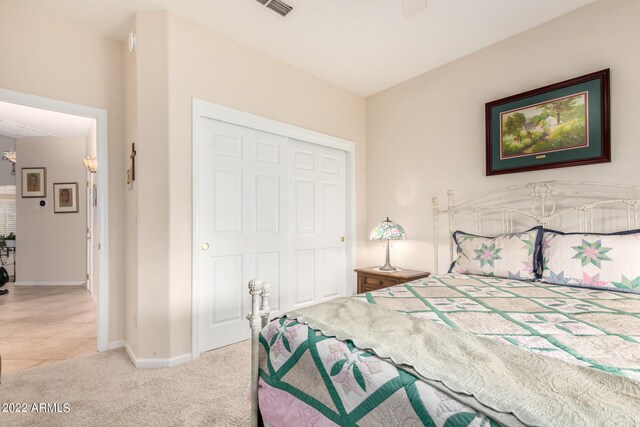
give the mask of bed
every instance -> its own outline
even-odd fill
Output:
[[[639,228],[640,188],[622,185],[548,181],[509,188],[456,203],[450,191],[446,209],[440,209],[434,198],[434,266],[437,271],[440,233],[438,218],[444,214],[448,219],[449,262],[461,258],[460,236],[453,232],[464,222],[476,236],[503,233],[511,240],[530,224],[540,226],[540,239],[529,253],[541,263],[526,268],[537,273],[535,277],[514,271],[498,277],[476,272],[461,264],[452,264],[453,272],[292,311],[269,322],[268,285],[256,280],[249,283],[254,305],[249,317],[253,333],[252,423],[258,423],[258,408],[264,425],[281,426],[369,425],[482,426],[511,425],[594,425],[606,423],[633,425],[640,422],[640,295],[633,278],[624,277],[617,288],[606,281],[573,281],[561,273],[534,248],[545,246],[546,253],[553,254],[551,246],[564,239],[575,249],[575,235],[543,230],[553,222],[570,225],[567,214],[573,214],[576,233],[592,233],[595,223],[615,230]],[[599,244],[597,252],[592,247],[580,248],[590,269],[615,253]],[[597,239],[617,239],[633,245],[640,234],[634,231]]]

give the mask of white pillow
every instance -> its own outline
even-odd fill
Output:
[[[457,245],[458,258],[451,266],[449,273],[471,274],[500,277],[522,280],[535,280],[538,265],[538,252],[542,234],[542,227],[536,227],[524,232],[505,234],[494,237],[483,237],[457,231],[452,235]]]
[[[553,284],[577,286],[598,289],[608,289],[636,293],[640,293],[640,230],[608,234],[564,233],[551,230],[545,230],[542,242],[542,259],[543,268],[542,281]]]

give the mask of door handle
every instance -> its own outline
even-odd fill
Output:
[[[343,242],[345,241],[345,237],[343,236],[341,236],[340,241]]]
[[[201,249],[206,251],[207,250],[209,249],[209,244],[206,242],[205,242],[201,244]]]

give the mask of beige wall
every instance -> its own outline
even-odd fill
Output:
[[[474,193],[537,180],[558,179],[592,180],[638,184],[637,162],[640,157],[640,121],[636,119],[637,95],[640,91],[640,53],[637,42],[640,38],[640,2],[633,0],[602,0],[372,96],[367,101],[367,227],[371,226],[388,215],[405,227],[410,240],[396,243],[391,259],[401,266],[433,269],[431,198],[437,196],[444,201],[447,189],[452,188],[462,198]],[[485,177],[484,103],[608,67],[611,67],[612,163],[490,177]],[[385,255],[381,246],[369,244],[369,264],[380,263]],[[446,265],[444,243],[441,254],[441,271]],[[446,233],[441,235],[441,242],[446,242]]]
[[[81,161],[85,157],[86,138],[45,138],[17,138],[16,150],[17,160],[16,166],[18,171],[25,167],[46,167],[46,198],[21,198],[22,179],[16,180],[16,277],[17,282],[49,284],[60,282],[79,284],[85,282],[86,264],[86,170]],[[54,213],[54,200],[53,183],[78,183],[77,213]],[[39,205],[42,199],[47,204],[43,207]]]
[[[125,308],[125,334],[127,345],[134,354],[138,354],[137,310],[138,302],[138,254],[137,231],[137,201],[138,187],[134,184],[126,185],[125,198],[125,282]],[[123,46],[124,86],[125,101],[124,105],[125,117],[125,139],[127,148],[123,154],[123,163],[130,167],[131,160],[129,159],[131,142],[137,142],[140,150],[140,144],[138,136],[137,69],[137,55],[128,53],[128,46]],[[131,29],[136,32],[135,19]]]
[[[169,347],[169,333],[173,320],[170,315],[168,301],[170,292],[169,271],[175,261],[169,259],[169,218],[170,214],[169,185],[170,174],[169,165],[169,122],[168,59],[168,28],[166,12],[145,12],[137,14],[135,21],[138,45],[134,55],[125,52],[125,56],[134,56],[134,63],[129,65],[135,67],[136,81],[131,83],[127,77],[127,98],[134,96],[131,110],[127,109],[127,124],[132,113],[137,117],[136,164],[136,174],[131,193],[127,197],[127,202],[136,209],[128,212],[129,220],[137,220],[136,236],[131,238],[131,245],[137,248],[137,259],[135,283],[130,283],[137,303],[134,307],[128,301],[127,308],[128,329],[132,334],[137,346],[136,358],[166,358],[172,356]],[[128,342],[131,335],[127,335]]]
[[[195,97],[356,142],[358,265],[378,263],[384,255],[382,246],[367,245],[366,237],[371,226],[388,215],[405,226],[411,240],[396,244],[392,260],[407,267],[431,268],[431,196],[444,197],[446,188],[455,188],[461,196],[510,184],[550,178],[600,179],[622,182],[634,181],[634,163],[640,153],[638,121],[632,116],[634,95],[639,89],[640,56],[637,51],[639,3],[633,0],[603,0],[370,97],[365,100],[186,20],[163,12],[146,12],[137,14],[138,52],[131,56],[121,43],[97,35],[91,30],[57,21],[12,3],[0,2],[0,87],[106,109],[109,113],[110,220],[110,342],[125,337],[137,356],[147,358],[175,357],[191,351],[191,99]],[[488,178],[484,176],[484,102],[607,67],[612,68],[612,109],[613,163]],[[135,141],[138,149],[137,179],[132,189],[126,190],[124,179],[130,143]],[[126,91],[127,127],[123,122]]]
[[[91,30],[56,20],[13,3],[0,2],[0,50],[4,66],[0,68],[0,86],[8,89],[105,109],[109,112],[110,220],[110,342],[125,338],[137,356],[150,358],[175,356],[190,352],[191,322],[191,146],[191,98],[195,97],[354,141],[357,147],[357,196],[358,236],[364,236],[365,100],[185,20],[162,13],[140,13],[136,20],[139,44],[138,57],[131,60],[122,43],[99,36]],[[137,179],[132,189],[127,189],[124,179],[130,143],[135,141],[138,149]],[[358,255],[363,260],[365,240],[359,240]],[[124,126],[125,91],[128,124]]]
[[[12,90],[104,109],[108,111],[110,203],[109,207],[110,309],[109,342],[124,338],[123,318],[124,246],[124,200],[123,125],[123,90],[122,43],[98,35],[92,30],[56,20],[13,3],[0,1],[0,55],[2,62],[0,69],[0,87]]]
[[[140,12],[136,18],[138,44],[137,59],[125,59],[129,70],[135,69],[137,76],[126,93],[136,107],[127,110],[127,121],[136,111],[137,117],[137,145],[140,160],[138,166],[139,176],[127,203],[132,209],[127,209],[128,221],[137,216],[138,229],[135,237],[128,238],[128,247],[133,248],[137,238],[138,270],[136,282],[126,285],[137,295],[138,327],[133,326],[134,309],[128,307],[127,342],[130,330],[137,338],[137,356],[144,358],[180,356],[191,352],[191,144],[192,98],[197,98],[350,140],[355,142],[357,159],[357,213],[359,226],[364,225],[365,125],[365,102],[363,98],[336,87],[179,17],[161,12]],[[365,240],[359,240],[358,254],[363,259]],[[361,226],[357,236],[363,236],[365,232]],[[168,61],[168,67],[163,68],[163,61]],[[143,312],[146,319],[142,325]]]
[[[364,236],[365,199],[365,99],[336,87],[175,15],[169,15],[169,58],[170,140],[169,147],[170,199],[170,257],[172,261],[170,273],[171,341],[171,354],[176,355],[190,352],[191,342],[191,178],[192,98],[196,97],[207,101],[353,141],[356,147],[356,213],[359,226],[357,236]],[[358,242],[357,254],[363,259],[364,239]]]

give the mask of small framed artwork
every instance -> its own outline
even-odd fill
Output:
[[[78,182],[74,183],[53,183],[54,197],[54,213],[78,213]]]
[[[46,197],[46,168],[42,167],[38,167],[36,168],[22,168],[22,179],[21,194],[23,198],[41,198]]]
[[[486,104],[486,175],[493,175],[601,163],[611,161],[610,137],[610,110],[609,69],[600,71],[491,102]]]

